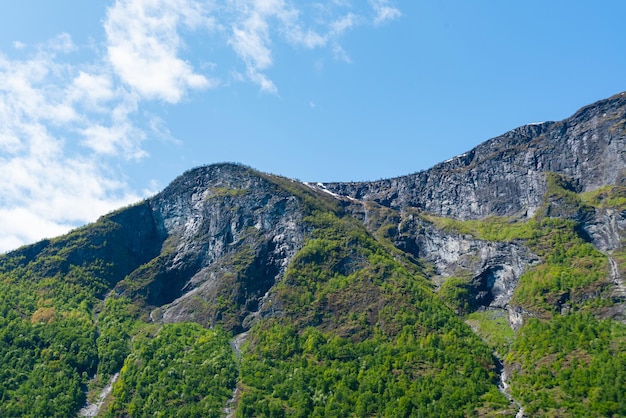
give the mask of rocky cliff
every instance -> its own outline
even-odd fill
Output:
[[[622,93],[581,109],[571,117],[561,122],[547,122],[520,127],[483,143],[470,151],[419,173],[387,180],[359,183],[326,183],[323,187],[339,195],[364,200],[372,200],[393,208],[413,207],[439,215],[461,219],[480,219],[491,215],[531,217],[542,203],[542,199],[547,187],[545,173],[550,172],[561,174],[571,179],[577,192],[594,190],[604,185],[623,185],[626,173],[626,126],[624,122],[626,107],[626,94]]]

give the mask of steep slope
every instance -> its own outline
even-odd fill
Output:
[[[0,257],[0,416],[72,416],[119,371],[119,377],[99,414],[106,416],[173,415],[200,416],[483,416],[560,415],[618,416],[626,414],[626,287],[626,191],[625,178],[626,95],[621,94],[588,106],[562,122],[549,122],[520,127],[426,171],[394,179],[365,183],[305,184],[232,163],[190,169],[155,197],[108,215],[65,236],[36,243]]]
[[[161,318],[167,322],[194,320],[211,325],[218,322],[230,329],[240,331],[248,327],[251,320],[261,309],[267,293],[284,273],[290,259],[302,246],[308,231],[302,220],[310,209],[303,200],[315,198],[313,192],[293,182],[260,173],[242,166],[225,164],[195,169],[178,178],[166,189],[148,202],[153,212],[157,230],[164,237],[164,245],[159,255],[133,272],[117,286],[117,291],[136,297],[153,307],[163,307],[153,313],[152,319]],[[221,299],[221,304],[206,304]],[[296,189],[295,194],[288,190],[289,186]]]

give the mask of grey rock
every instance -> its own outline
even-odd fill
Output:
[[[416,174],[376,182],[311,184],[306,186],[327,198],[341,201],[351,215],[360,219],[373,232],[379,227],[366,202],[372,202],[396,211],[394,244],[400,249],[432,264],[436,270],[432,280],[440,285],[447,277],[460,276],[468,279],[475,298],[475,308],[485,307],[507,309],[511,325],[518,326],[529,313],[508,305],[520,277],[530,267],[540,262],[539,258],[520,242],[491,242],[443,231],[417,217],[406,216],[406,208],[461,219],[481,219],[492,215],[530,218],[543,204],[547,187],[546,172],[564,175],[575,192],[590,191],[607,184],[622,184],[626,170],[626,95],[620,94],[582,109],[566,120],[523,126],[488,141],[468,152]],[[203,310],[196,301],[215,301],[227,285],[233,288],[231,295],[241,307],[236,321],[241,330],[247,329],[259,315],[271,315],[272,286],[280,280],[291,258],[302,245],[308,234],[302,223],[302,209],[295,197],[252,170],[233,165],[218,165],[198,169],[181,177],[162,193],[150,200],[157,226],[167,245],[174,246],[173,255],[164,258],[163,280],[153,280],[152,294],[159,295],[158,282],[171,293],[147,299],[158,308],[154,317],[167,321],[195,319]],[[609,251],[618,247],[625,223],[623,214],[609,211],[580,211],[573,213],[559,201],[552,201],[546,209],[548,216],[572,218],[581,224],[581,229],[600,250]],[[233,278],[233,256],[248,248],[253,261]],[[219,319],[214,313],[207,321],[211,323]]]
[[[622,237],[626,237],[626,212],[622,211],[617,211],[613,209],[607,208],[605,209],[599,209],[595,211],[592,218],[583,223],[584,230],[595,247],[604,252],[609,252],[618,249],[621,245]]]
[[[432,263],[435,267],[440,282],[451,276],[467,277],[475,295],[475,307],[507,308],[520,277],[529,267],[540,263],[540,258],[519,242],[496,242],[480,240],[469,236],[443,231],[423,221],[421,226],[415,230],[420,231],[413,238],[418,251],[415,255]]]
[[[230,326],[238,332],[250,326],[251,318],[259,312],[272,287],[283,275],[290,259],[302,246],[308,232],[302,220],[304,216],[300,199],[274,184],[271,177],[242,166],[231,164],[222,164],[196,169],[181,176],[161,193],[148,201],[153,212],[157,230],[165,238],[157,268],[149,272],[149,283],[135,291],[156,308],[151,319],[172,322],[191,320],[212,324],[222,319],[216,307],[218,297],[226,297],[240,307],[231,320]],[[145,272],[139,268],[120,284],[122,291],[133,288],[133,281],[140,281]]]
[[[607,184],[622,184],[626,176],[626,94],[622,93],[581,109],[571,117],[561,122],[548,122],[523,126],[485,142],[466,153],[434,166],[430,169],[410,175],[381,181],[354,183],[326,183],[322,185],[329,191],[340,195],[363,200],[373,200],[385,206],[398,209],[409,206],[439,215],[461,219],[481,219],[489,215],[531,217],[540,206],[546,189],[545,172],[555,172],[572,178],[579,186],[579,191],[590,191]]]

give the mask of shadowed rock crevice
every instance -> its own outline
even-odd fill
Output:
[[[246,310],[252,312],[256,312],[259,307],[259,301],[270,289],[275,283],[281,267],[281,260],[275,258],[276,243],[270,241],[264,244],[260,247],[254,260],[246,270],[242,273],[240,281],[243,292],[241,292],[237,302],[245,306]]]

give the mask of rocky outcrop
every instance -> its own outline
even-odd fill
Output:
[[[595,247],[604,252],[609,252],[620,248],[623,239],[626,235],[626,211],[619,211],[609,208],[603,208],[595,211],[592,217],[584,222],[583,226],[585,233],[589,236],[589,240],[593,243]]]
[[[308,232],[302,221],[304,215],[303,206],[298,198],[271,181],[272,177],[236,164],[221,164],[196,169],[181,176],[161,193],[149,200],[157,230],[165,238],[161,254],[145,266],[136,270],[118,286],[118,291],[142,296],[148,304],[158,309],[152,313],[152,318],[172,322],[191,320],[211,324],[219,321],[238,332],[249,326],[254,315],[258,314],[269,291],[282,276],[290,259],[302,245]]]
[[[609,209],[573,210],[557,196],[545,207],[550,173],[556,173],[569,191],[577,192],[594,190],[603,185],[621,184],[626,177],[626,95],[623,93],[583,108],[566,120],[523,126],[490,140],[463,154],[416,174],[375,182],[307,185],[317,199],[341,201],[351,214],[362,220],[372,232],[379,227],[366,203],[373,202],[396,211],[394,245],[418,259],[423,259],[435,266],[435,281],[454,276],[468,278],[474,293],[476,306],[507,308],[520,276],[531,266],[541,261],[519,242],[490,242],[441,230],[419,217],[407,216],[407,209],[461,219],[479,219],[495,215],[529,218],[543,205],[547,216],[572,218],[581,225],[580,233],[602,251],[612,251],[619,247],[626,225],[625,214]],[[161,193],[148,201],[156,233],[163,244],[160,254],[141,268],[134,270],[119,287],[143,295],[148,304],[159,308],[152,316],[167,321],[193,319],[208,323],[225,322],[240,331],[246,329],[263,310],[264,303],[310,232],[302,221],[305,209],[297,190],[303,186],[296,182],[274,178],[239,165],[222,164],[196,169],[182,175]],[[231,301],[236,308],[218,307],[223,299]]]
[[[410,247],[418,250],[414,255],[418,258],[426,260],[435,266],[435,275],[432,280],[439,284],[449,277],[460,277],[467,278],[474,298],[474,308],[483,307],[506,308],[510,301],[520,276],[530,267],[539,263],[540,259],[520,242],[498,242],[481,240],[468,235],[445,231],[418,217],[413,217],[404,223],[404,231],[413,243]]]
[[[591,191],[605,185],[623,185],[626,181],[626,97],[623,93],[584,108],[565,121],[526,125],[487,141],[468,152],[419,173],[376,182],[308,184],[265,174],[237,164],[220,164],[193,169],[179,177],[161,193],[141,203],[106,216],[93,225],[54,240],[49,240],[15,251],[12,263],[28,263],[40,256],[54,255],[63,247],[64,261],[54,264],[50,256],[38,268],[43,275],[66,271],[72,265],[110,264],[103,277],[119,293],[134,297],[152,310],[151,318],[168,322],[194,320],[204,324],[221,323],[238,333],[248,329],[258,316],[274,314],[267,307],[275,284],[281,280],[290,262],[312,231],[304,219],[311,210],[322,208],[359,219],[376,237],[381,233],[414,261],[424,260],[434,266],[433,282],[438,283],[451,276],[467,278],[474,294],[474,307],[509,308],[513,323],[525,313],[507,306],[522,273],[541,260],[520,242],[492,242],[438,228],[418,215],[422,212],[460,219],[480,219],[495,215],[529,219],[541,208],[546,216],[564,217],[580,224],[580,235],[608,254],[621,248],[626,228],[626,213],[610,208],[571,205],[561,194],[545,200],[551,181],[561,182],[567,192]],[[618,263],[613,259],[611,274],[621,283]]]

